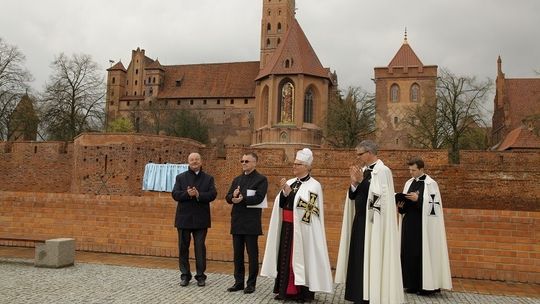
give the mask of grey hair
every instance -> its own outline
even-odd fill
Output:
[[[378,146],[374,141],[370,140],[363,140],[358,144],[356,148],[364,148],[364,150],[369,152],[375,155],[377,155],[378,150]]]

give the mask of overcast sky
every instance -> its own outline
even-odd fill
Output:
[[[404,30],[407,26],[409,43],[424,64],[445,67],[460,75],[476,76],[481,79],[496,77],[496,58],[501,55],[507,78],[540,77],[533,71],[540,70],[540,0],[411,0],[407,1],[385,0],[368,1],[354,0],[296,0],[297,18],[323,65],[337,71],[340,87],[360,86],[369,91],[374,91],[372,80],[374,67],[387,66],[403,42]],[[133,48],[141,47],[151,59],[158,58],[163,65],[199,63],[250,61],[259,61],[260,25],[263,0],[94,0],[90,1],[74,0],[0,0],[0,35],[7,43],[17,46],[26,57],[26,66],[34,76],[33,89],[41,91],[50,73],[50,64],[58,53],[88,53],[104,70],[109,67],[109,59],[121,60],[127,68]]]

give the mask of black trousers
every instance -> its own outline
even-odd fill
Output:
[[[196,264],[196,271],[195,280],[206,279],[205,271],[206,269],[206,250],[205,241],[207,233],[207,228],[201,229],[183,229],[177,228],[178,232],[179,256],[179,266],[181,274],[181,279],[186,279],[189,281],[192,277],[189,261],[189,250],[191,239],[191,235],[193,235]]]
[[[244,248],[246,248],[248,256],[248,275],[247,286],[255,286],[259,268],[258,259],[258,235],[233,234],[234,265],[234,272],[235,284],[244,286],[245,275],[244,252]]]

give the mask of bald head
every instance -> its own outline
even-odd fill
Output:
[[[202,164],[202,162],[201,157],[199,153],[194,152],[189,154],[188,159],[189,168],[193,171],[198,172],[196,171],[200,171]]]

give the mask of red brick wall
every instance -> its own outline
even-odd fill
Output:
[[[173,224],[175,205],[168,193],[153,193],[142,196],[99,196],[84,194],[13,192],[0,192],[0,236],[20,236],[44,238],[75,237],[78,250],[162,256],[177,256],[177,234]],[[445,216],[452,272],[454,277],[501,280],[540,283],[540,212],[461,209],[445,208]],[[212,226],[207,237],[208,259],[232,261],[232,244],[229,232],[230,206],[221,199],[212,204]],[[331,264],[335,266],[339,244],[342,213],[342,203],[340,199],[330,199],[325,202],[326,231]],[[267,231],[271,208],[263,211],[263,231]],[[264,235],[260,239],[261,261],[266,240]],[[0,245],[32,245],[23,243],[0,241]]]

